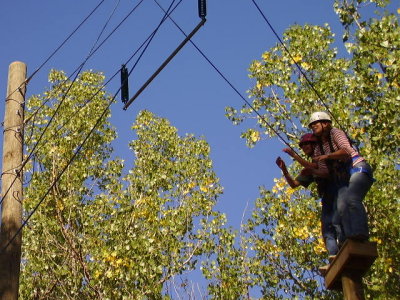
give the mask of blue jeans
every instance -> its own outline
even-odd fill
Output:
[[[340,230],[340,225],[339,227],[334,224],[337,219],[336,199],[338,192],[336,185],[331,182],[325,189],[322,199],[321,226],[322,234],[325,244],[325,246],[330,256],[331,255],[336,255],[339,249],[337,240],[341,233],[337,231]]]
[[[351,175],[348,185],[341,186],[338,191],[337,208],[344,235],[341,237],[339,242],[343,242],[347,238],[362,240],[368,239],[369,235],[367,215],[365,208],[362,202],[370,188],[373,182],[372,170],[368,163],[362,161],[353,167],[354,169],[361,168],[367,172],[356,172]]]

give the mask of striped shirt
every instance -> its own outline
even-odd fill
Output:
[[[336,128],[332,128],[330,132],[330,136],[332,143],[333,148],[335,152],[340,149],[346,150],[347,155],[348,153],[352,160],[352,166],[353,166],[360,162],[365,160],[350,144],[348,139],[345,133],[341,130]],[[326,154],[333,153],[330,149],[329,141],[325,141],[322,145],[324,153]],[[321,151],[319,146],[314,148],[314,156],[318,156],[322,155]],[[326,163],[323,163],[323,161],[318,161],[318,169],[327,169]]]

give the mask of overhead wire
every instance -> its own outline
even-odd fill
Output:
[[[127,77],[129,78],[130,74],[131,74],[138,64],[140,60],[149,46],[154,37],[156,33],[159,29],[160,27],[174,10],[180,5],[183,0],[181,0],[176,4],[174,8],[172,8],[173,4],[174,4],[175,0],[173,0],[167,10],[167,11],[164,11],[165,14],[156,28],[150,36],[150,37],[144,48],[136,61],[129,72]],[[170,11],[171,9],[171,12],[168,11]]]
[[[91,48],[85,60],[81,65],[81,67],[78,72],[79,73],[80,73],[83,67],[91,55],[104,32],[115,13],[119,5],[121,0],[118,0],[118,1],[115,5],[111,13],[107,19],[96,39]],[[34,116],[34,120],[37,114],[39,110],[38,110],[33,114]],[[33,133],[33,129],[35,122],[33,122],[32,127],[32,135]],[[47,101],[46,101],[40,106],[43,107]],[[87,102],[85,102],[84,106],[86,106]],[[26,124],[26,121],[23,122]],[[1,205],[1,202],[3,199],[0,202]]]
[[[107,26],[115,13],[117,8],[119,5],[121,0],[118,0],[113,10],[103,26],[100,32],[97,37],[96,41],[93,44],[86,58],[85,59],[77,69],[65,80],[62,82],[64,83],[69,79],[70,79],[72,75],[76,72],[80,72],[87,61],[94,53],[93,52],[96,46],[104,32]],[[45,105],[49,100],[45,100],[41,105],[28,119],[24,120],[24,124],[26,124],[33,116],[34,120],[36,116],[40,109],[44,107]]]
[[[96,92],[80,107],[79,107],[78,111],[74,111],[74,115],[86,106],[100,91],[112,81],[119,72],[121,70],[117,70]],[[130,57],[124,64],[128,64],[137,54],[143,47],[146,43],[147,47],[150,41],[158,30],[160,26],[160,24],[159,24],[156,29],[152,32],[138,48]],[[65,123],[60,126],[53,134],[51,134],[53,135],[43,142],[45,144],[50,139],[51,139],[58,134],[60,130],[66,126],[72,119],[72,115],[71,113],[70,117],[67,117]],[[178,5],[183,1],[181,0],[171,11],[171,13],[175,10]],[[32,155],[29,155],[26,160],[27,162],[31,157]],[[134,68],[132,68],[131,71],[132,72]],[[164,19],[163,22],[165,21]],[[143,50],[142,53],[143,55]]]
[[[212,67],[222,78],[234,91],[257,115],[265,124],[272,132],[274,132],[280,141],[291,149],[297,154],[296,150],[290,145],[272,125],[270,125],[263,115],[260,114],[254,107],[239,91],[228,79],[216,66],[205,54],[192,40],[188,40],[195,48]],[[168,17],[179,30],[181,33],[187,37],[187,35],[181,27],[180,27],[170,16]],[[161,6],[157,0],[153,1],[165,12],[164,8]]]
[[[61,177],[72,163],[94,131],[100,123],[102,119],[105,115],[113,102],[116,96],[116,94],[110,101],[100,116],[97,120],[95,124],[91,129],[82,142],[78,147],[66,164],[52,182],[50,186],[30,213],[19,228],[4,247],[1,249],[0,254],[2,254],[19,234],[23,228],[28,222],[33,215],[46,198],[47,196],[54,187],[57,182],[61,179]]]
[[[46,143],[54,137],[57,136],[61,129],[65,127],[72,120],[72,116],[74,115],[85,107],[102,89],[106,86],[119,74],[120,70],[119,68],[100,88],[85,101],[82,106],[80,106],[78,110],[66,117],[66,121],[61,125],[56,130],[47,140],[44,140],[42,144]],[[137,54],[148,41],[154,33],[154,30],[146,39],[131,56],[127,61],[126,63],[129,63]]]
[[[139,6],[144,0],[141,0],[138,4],[134,6],[131,10],[123,19],[108,35],[95,49],[95,47],[104,31],[110,21],[116,10],[120,2],[119,0],[105,23],[91,49],[85,59],[75,70],[72,74],[75,74],[75,76],[64,95],[56,109],[51,117],[45,127],[31,151],[21,165],[21,169],[24,167],[33,155],[34,152],[41,141],[45,133],[54,119],[69,92],[76,80],[80,72],[90,57],[94,55],[100,48],[115,32],[127,19]],[[0,206],[3,201],[17,179],[18,177],[16,176],[6,191],[2,196],[0,202]],[[44,106],[50,99],[47,99],[38,109],[33,115],[37,114],[39,109],[43,108]],[[63,83],[72,77],[71,74]]]
[[[123,109],[126,110],[130,105],[145,89],[158,75],[168,64],[175,56],[186,44],[194,35],[206,22],[206,18],[205,3],[199,2],[199,15],[201,20],[198,24],[182,42],[178,46],[164,61],[157,69],[148,79],[136,92],[131,98],[124,103]]]
[[[9,94],[11,95],[12,94],[22,87],[22,85],[27,84],[44,66],[66,43],[80,28],[94,13],[104,2],[106,0],[101,0],[96,6],[81,22],[64,40],[45,60],[32,74],[13,91]]]
[[[140,57],[136,60],[135,67],[143,55],[145,51],[161,25],[165,20],[164,18],[157,27],[146,39],[139,47],[131,56],[127,61],[125,64],[129,63],[136,55],[145,44],[147,44],[145,48],[141,53]],[[94,93],[91,98],[90,98],[79,108],[78,112],[86,106],[102,89],[104,87],[118,74],[120,70],[117,70],[110,78],[107,82]],[[59,127],[55,133],[51,136],[53,137],[58,134],[58,133],[65,125],[69,123],[71,119],[67,117],[67,121]],[[171,10],[171,14],[173,12],[182,1],[182,0]],[[130,74],[134,69],[133,67],[129,73]],[[27,160],[30,160],[28,159],[32,156],[28,156]],[[76,112],[73,113],[76,114]],[[175,0],[172,2],[173,3]]]
[[[338,125],[343,131],[345,131],[335,116],[331,111],[328,106],[322,98],[321,94],[318,91],[314,86],[314,85],[300,66],[294,58],[291,53],[273,27],[255,0],[251,0],[261,15],[264,20],[267,24],[278,40],[279,42],[288,54],[289,56],[305,79],[307,83],[314,93],[315,93],[319,100]]]
[[[119,5],[121,0],[118,0],[118,1],[115,5],[113,9],[113,10],[103,26],[102,29],[99,34],[95,42],[89,52],[89,53],[88,57],[90,55],[96,46],[100,39],[100,38],[103,34],[105,30],[115,13]],[[103,42],[104,44],[104,41]]]
[[[121,88],[121,85],[117,91],[114,95],[109,101],[106,107],[94,125],[78,147],[77,147],[75,151],[64,167],[55,178],[50,186],[45,193],[41,198],[37,204],[26,218],[22,224],[8,242],[0,251],[0,255],[4,253],[4,252],[13,241],[20,233],[23,228],[27,225],[30,219],[37,210],[42,203],[58,181],[60,180],[62,176],[68,168],[73,162],[81,150],[97,127],[106,114],[110,107],[114,101]],[[172,11],[168,14],[166,13],[163,18],[159,25],[155,31],[157,31],[162,23],[167,19],[167,15],[173,12]],[[128,60],[128,63],[135,55],[134,53]],[[141,49],[139,49],[134,52],[136,53]],[[146,43],[144,42],[141,47]],[[148,38],[146,41],[150,40]],[[177,7],[176,5],[174,9]]]
[[[80,70],[90,57],[91,58],[103,45],[119,28],[131,15],[141,4],[144,0],[140,0],[128,13],[120,22],[117,26],[114,27],[114,28],[100,44],[92,51],[91,52],[86,58],[71,74],[65,81],[70,79],[74,74]],[[38,109],[41,109],[47,102],[43,103]],[[29,121],[29,120],[30,119],[26,120]]]
[[[91,11],[79,24],[64,40],[45,60],[32,74],[13,91],[8,95],[10,95],[12,94],[21,88],[24,84],[26,85],[44,66],[66,43],[81,27],[95,12],[104,2],[106,0],[102,0]],[[15,179],[11,182],[10,186],[3,195],[0,201],[0,206],[4,199],[15,182],[17,178],[16,176]],[[21,169],[25,166],[26,162],[21,165]]]

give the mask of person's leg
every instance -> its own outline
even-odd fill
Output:
[[[350,179],[348,187],[344,187],[339,190],[338,201],[338,210],[344,230],[345,237],[360,240],[365,240],[369,238],[368,222],[365,208],[362,202],[371,186],[373,182],[372,176],[363,172],[353,173]],[[364,168],[370,168],[368,164],[362,162],[357,165],[357,167],[361,166]]]
[[[337,238],[336,231],[333,223],[333,219],[335,211],[333,199],[322,199],[321,225],[322,229],[322,234],[325,244],[327,250],[329,255],[336,255],[338,251]]]
[[[338,248],[340,249],[345,241],[346,238],[344,234],[344,231],[340,216],[338,212],[337,205],[337,199],[336,197],[334,204],[334,212],[333,214],[332,221],[335,232],[336,235]]]

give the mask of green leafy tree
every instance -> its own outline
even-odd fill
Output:
[[[252,272],[250,272],[251,265],[247,254],[250,250],[245,242],[238,245],[238,233],[231,228],[224,228],[226,222],[225,217],[221,215],[221,218],[214,219],[213,222],[217,223],[216,230],[214,237],[210,236],[210,242],[209,246],[211,250],[206,256],[201,268],[206,279],[209,279],[208,288],[209,295],[214,299],[238,299],[249,298],[251,288],[254,284]]]
[[[329,109],[334,117],[334,126],[343,128],[351,138],[359,141],[362,154],[374,168],[376,181],[365,200],[371,231],[371,240],[378,242],[379,256],[364,280],[367,296],[376,299],[396,299],[400,293],[399,285],[400,275],[400,227],[398,223],[400,216],[400,206],[398,178],[400,174],[399,168],[400,120],[397,115],[400,108],[399,76],[400,43],[399,14],[383,10],[390,1],[359,1],[335,1],[334,7],[344,27],[343,41],[348,54],[340,58],[334,44],[338,42],[328,26],[296,25],[286,30],[283,40],[288,52],[279,44],[264,53],[261,59],[252,63],[249,72],[255,83],[249,94],[253,99],[252,105],[263,117],[254,116],[254,112],[246,105],[239,109],[227,107],[227,116],[235,124],[256,118],[257,122],[241,135],[249,146],[255,146],[262,138],[276,135],[266,124],[265,120],[295,147],[299,136],[306,131],[310,112]],[[285,200],[287,191],[285,188],[280,194],[263,190],[253,216],[249,221],[249,230],[263,230],[252,242],[257,249],[256,256],[270,257],[267,252],[273,250],[278,254],[277,259],[265,259],[258,273],[267,283],[267,278],[274,280],[264,291],[267,295],[279,294],[287,292],[294,297],[300,295],[311,297],[326,297],[320,287],[317,294],[312,292],[313,287],[322,285],[315,276],[315,267],[323,263],[322,256],[314,251],[316,234],[311,234],[302,242],[297,238],[289,238],[306,226],[308,231],[316,233],[319,226],[317,221],[319,210],[315,207],[315,197],[292,194],[289,202]],[[363,13],[367,5],[374,5],[378,13],[372,18],[364,18]],[[307,224],[298,217],[312,212],[316,222]],[[287,280],[292,275],[291,283],[297,281],[293,278],[301,279],[293,288],[288,287]],[[270,249],[263,253],[263,247]],[[284,239],[279,235],[284,231]],[[313,272],[306,275],[300,272]],[[291,207],[291,201],[297,204]]]
[[[250,237],[245,240],[252,248],[255,254],[249,259],[255,281],[255,285],[261,288],[262,294],[265,299],[286,299],[290,298],[313,299],[341,299],[336,292],[329,292],[324,289],[323,278],[319,275],[318,267],[322,265],[327,255],[321,235],[319,219],[320,209],[320,202],[312,195],[301,190],[294,190],[287,186],[285,180],[281,177],[276,183],[271,192],[260,187],[260,196],[256,201],[256,207],[246,225],[245,230]]]
[[[98,73],[86,72],[82,73],[73,84],[63,72],[53,70],[48,77],[52,87],[41,95],[31,97],[27,104],[27,115],[28,125],[25,130],[27,152],[35,151],[25,171],[29,178],[29,184],[25,190],[24,210],[26,215],[34,213],[24,231],[23,242],[23,258],[20,295],[25,299],[76,298],[80,295],[84,298],[96,295],[96,289],[92,283],[89,269],[90,245],[87,235],[90,230],[91,221],[85,211],[95,191],[95,186],[105,180],[109,168],[105,162],[111,151],[109,144],[115,137],[115,132],[104,118],[75,159],[74,163],[68,164],[73,154],[93,127],[110,100],[102,88],[104,76]],[[55,183],[46,198],[42,198],[53,183]],[[65,167],[65,174],[58,181],[57,179]],[[42,199],[43,203],[34,210]]]
[[[112,99],[104,91],[102,73],[83,72],[72,85],[63,72],[52,71],[49,77],[51,88],[42,95],[31,97],[28,101],[27,119],[31,122],[26,129],[28,151],[35,149],[35,153],[25,171],[30,180],[25,193],[25,214],[30,214],[54,181],[55,183],[48,195],[32,216],[24,231],[23,246],[23,261],[20,294],[23,299],[157,299],[168,298],[181,287],[174,280],[182,278],[197,266],[197,261],[210,252],[220,223],[215,221],[224,217],[212,209],[222,191],[212,167],[212,162],[209,157],[210,148],[206,141],[190,135],[180,137],[176,129],[166,120],[144,110],[139,114],[132,128],[138,137],[129,144],[135,156],[134,165],[124,176],[124,160],[111,158],[112,152],[110,145],[116,134],[108,121],[109,112],[104,115],[93,131],[93,127]],[[70,158],[91,130],[90,137],[73,162],[69,165]],[[43,135],[38,147],[34,148],[41,135]],[[64,168],[66,172],[56,181]]]

